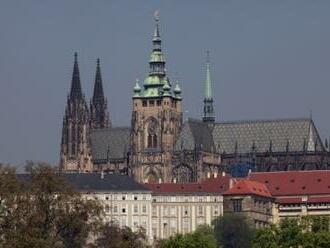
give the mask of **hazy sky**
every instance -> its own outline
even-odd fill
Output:
[[[71,78],[74,51],[78,52],[83,90],[89,102],[92,92],[97,57],[100,57],[103,80],[112,122],[116,126],[130,124],[132,88],[136,78],[144,79],[148,70],[148,61],[151,49],[151,39],[154,25],[153,12],[159,8],[161,20],[161,33],[169,78],[180,80],[183,92],[185,116],[200,117],[202,109],[202,85],[205,75],[205,50],[211,50],[212,76],[217,120],[232,120],[301,117],[307,117],[311,109],[314,120],[323,139],[330,136],[330,0],[276,0],[270,1],[258,0],[170,1],[79,0],[33,1],[0,0],[0,162],[22,165],[25,160],[40,160],[58,164],[62,120]]]

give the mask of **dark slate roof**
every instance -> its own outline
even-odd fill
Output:
[[[92,158],[94,162],[111,160],[116,159],[123,159],[126,157],[126,153],[129,151],[130,139],[130,128],[126,127],[114,127],[116,128],[104,129],[99,129],[91,130],[91,142]]]
[[[76,190],[84,192],[111,191],[150,191],[146,187],[136,181],[128,176],[116,173],[111,174],[107,173],[103,173],[103,178],[101,177],[101,173],[63,173],[65,174],[60,174],[67,182],[73,186]],[[25,181],[30,180],[30,174],[18,174],[17,177]]]
[[[304,118],[298,119],[286,119],[264,120],[255,120],[227,122],[219,122],[211,125],[194,120],[188,120],[183,129],[176,144],[176,150],[183,146],[183,149],[189,149],[193,148],[201,142],[203,146],[202,150],[209,151],[204,144],[213,145],[220,154],[224,152],[228,154],[235,153],[235,149],[239,153],[249,153],[254,145],[256,152],[266,152],[271,148],[273,152],[285,152],[288,146],[288,151],[303,151],[305,146],[306,151],[322,151],[324,148],[316,128],[312,120]],[[187,129],[186,125],[196,127]],[[213,134],[209,135],[205,129],[207,129]],[[195,138],[203,135],[205,139]]]
[[[176,143],[175,149],[178,150],[186,149],[187,150],[192,150],[196,147],[197,148],[201,148],[202,150],[211,152],[214,151],[214,146],[212,134],[212,131],[207,124],[199,120],[197,120],[189,119],[184,125],[180,134],[177,142]]]
[[[133,179],[126,175],[116,174],[118,173],[110,174],[104,173],[102,180],[101,173],[76,173],[72,174],[64,174],[65,178],[79,191],[150,191],[141,184],[137,182]]]

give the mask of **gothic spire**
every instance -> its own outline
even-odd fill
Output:
[[[164,57],[162,53],[161,44],[160,30],[159,25],[160,20],[159,13],[157,10],[154,15],[155,25],[155,27],[152,41],[153,45],[153,49],[151,55],[149,63],[150,71],[149,70],[149,75],[154,75],[165,76],[165,62]]]
[[[92,129],[103,128],[107,128],[111,125],[107,108],[107,103],[106,98],[105,98],[103,89],[101,71],[100,64],[100,60],[98,57],[97,62],[97,64],[95,78],[94,89],[93,96],[90,103],[90,126]]]
[[[81,99],[82,97],[82,91],[81,87],[79,70],[78,61],[78,56],[76,52],[74,55],[74,65],[72,77],[71,87],[70,94],[70,98],[73,99]]]
[[[100,65],[100,60],[98,57],[97,61],[97,65],[95,79],[94,90],[93,94],[93,98],[92,100],[95,105],[98,103],[103,104],[105,100],[103,89],[102,80]]]
[[[204,85],[204,107],[203,122],[213,122],[215,121],[215,117],[213,103],[212,88],[210,70],[210,58],[209,51],[207,51],[206,66],[206,79]]]

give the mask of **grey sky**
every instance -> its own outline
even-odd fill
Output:
[[[20,165],[27,159],[47,161],[58,164],[62,119],[71,78],[74,51],[78,52],[83,90],[89,102],[92,91],[97,57],[100,57],[103,80],[112,122],[116,126],[130,124],[132,87],[136,78],[144,79],[148,70],[147,63],[151,49],[151,38],[153,30],[153,11],[160,9],[162,40],[170,78],[180,80],[183,89],[184,107],[190,117],[200,117],[202,108],[202,85],[205,75],[205,50],[211,50],[212,74],[217,120],[229,120],[298,117],[307,117],[313,109],[313,118],[323,138],[330,136],[330,0],[255,1],[251,0],[177,1],[136,1],[83,0],[29,1],[1,0],[0,7],[0,161]]]

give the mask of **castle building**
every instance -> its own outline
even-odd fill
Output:
[[[137,80],[133,89],[131,127],[114,127],[111,123],[107,102],[103,89],[100,63],[97,59],[97,64],[93,96],[88,109],[81,87],[77,55],[75,57],[71,87],[63,120],[60,161],[60,169],[64,171],[95,172],[104,171],[123,173],[135,178],[138,182],[161,183],[178,182],[182,183],[199,182],[223,172],[229,172],[235,177],[246,176],[249,171],[329,170],[330,166],[330,158],[327,143],[323,144],[312,118],[297,118],[268,120],[224,121],[217,121],[215,117],[215,109],[212,88],[210,56],[207,52],[206,69],[206,78],[204,84],[203,115],[200,120],[189,119],[184,123],[182,119],[182,102],[181,89],[178,82],[172,82],[167,74],[162,46],[159,17],[155,17],[155,26],[152,42],[152,50],[149,62],[149,73],[142,84]]]

